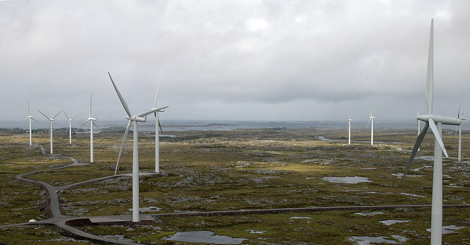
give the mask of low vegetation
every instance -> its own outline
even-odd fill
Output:
[[[161,138],[160,162],[161,174],[140,177],[140,207],[157,207],[161,210],[146,212],[150,214],[257,209],[352,206],[431,204],[432,162],[417,158],[405,182],[400,180],[416,137],[415,130],[377,130],[374,137],[377,143],[371,147],[368,131],[357,131],[352,138],[360,141],[347,146],[347,131],[343,129],[264,129],[254,130],[165,132],[177,136]],[[355,213],[362,211],[343,210],[303,213],[291,213],[198,217],[159,217],[155,225],[129,226],[82,226],[78,228],[97,235],[122,235],[126,238],[145,243],[165,244],[174,242],[161,239],[177,232],[210,230],[216,234],[247,239],[243,244],[351,244],[354,236],[381,236],[397,241],[396,234],[407,239],[402,244],[425,244],[429,242],[430,208],[397,208],[372,211],[381,213],[365,217]],[[5,132],[0,133],[0,172],[2,179],[0,201],[0,225],[26,222],[30,219],[42,220],[49,217],[45,209],[47,195],[37,186],[17,180],[15,175],[38,171],[26,177],[59,186],[63,186],[98,178],[113,175],[122,133],[105,131],[95,135],[95,163],[60,169],[55,167],[71,164],[70,156],[82,163],[89,162],[89,139],[87,134],[77,134],[70,145],[64,132],[55,134],[54,156],[41,155],[38,145],[30,146],[27,133]],[[131,178],[123,176],[64,189],[59,195],[63,214],[73,216],[131,215],[132,201]],[[467,204],[470,194],[470,162],[450,159],[444,162],[444,204]],[[445,208],[444,213],[444,225],[454,225],[462,228],[444,236],[443,241],[448,244],[470,244],[470,220],[467,209]],[[46,240],[61,239],[61,244],[76,244],[77,240],[68,240],[53,227],[25,226],[0,229],[0,241],[24,241],[38,244],[36,238],[24,236],[25,232],[51,234]],[[140,168],[142,172],[154,172],[154,142],[151,133],[142,133],[139,140]],[[132,147],[129,142],[124,149],[118,174],[131,173]],[[328,182],[324,177],[356,177],[366,177],[369,182],[353,184]],[[457,156],[457,135],[444,135],[444,142],[451,156]],[[433,139],[430,134],[424,141],[418,156],[433,154]],[[42,145],[48,153],[48,135],[34,135],[33,141]],[[378,222],[385,220],[407,220],[407,222],[388,225]],[[470,137],[464,133],[464,158],[469,157],[465,148]],[[317,136],[322,136],[328,140],[322,140]]]

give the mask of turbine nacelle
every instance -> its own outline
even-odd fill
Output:
[[[430,118],[431,120],[432,118],[435,123],[441,123],[447,125],[460,125],[462,122],[462,118],[455,118],[444,116],[429,114],[425,115],[419,115],[418,114],[417,119],[421,121],[428,122]]]
[[[126,119],[137,122],[146,122],[146,115],[145,117],[141,117],[134,116],[130,117],[126,117]]]

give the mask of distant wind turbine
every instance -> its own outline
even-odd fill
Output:
[[[28,116],[25,121],[24,121],[20,127],[21,128],[25,122],[29,120],[29,140],[31,146],[32,144],[32,124],[31,122],[32,120],[36,121],[38,120],[34,119],[30,112],[29,100],[28,102]]]
[[[157,102],[159,89],[159,85],[158,84],[157,88],[155,100],[153,108],[150,108],[150,110],[158,109],[154,113],[156,119],[155,130],[155,172],[157,173],[161,172],[159,170],[159,127],[162,132],[163,132],[161,126],[158,115],[158,112],[164,112],[165,108],[169,107],[167,106],[157,109]]]
[[[351,114],[348,118],[347,116],[348,124],[348,144],[350,144],[351,134],[351,121],[354,119],[351,119]]]
[[[93,138],[93,125],[94,125],[99,129],[100,129],[96,124],[94,121],[96,121],[96,118],[94,118],[91,116],[92,108],[92,96],[91,94],[90,101],[89,112],[89,116],[87,120],[75,131],[77,131],[82,127],[88,122],[90,122],[90,163],[94,163],[94,155]]]
[[[367,126],[368,127],[370,123],[371,127],[371,145],[373,145],[373,141],[374,127],[374,119],[377,118],[372,115],[372,110],[371,110],[370,114],[370,118]]]
[[[65,112],[64,110],[64,113],[68,120],[68,124],[69,138],[69,144],[72,144],[72,124],[73,118],[74,120],[77,116],[70,118],[68,116]]]
[[[53,154],[53,121],[54,121],[56,116],[60,114],[62,111],[62,110],[56,114],[52,117],[48,118],[45,114],[38,110],[41,114],[49,120],[49,124],[50,138],[50,154]]]
[[[418,109],[416,118],[417,122],[417,133],[418,137],[421,131],[421,121],[418,119],[419,115],[419,109]],[[420,148],[418,148],[418,151],[420,151]]]
[[[118,167],[120,158],[130,126],[134,121],[133,140],[133,166],[132,175],[133,197],[133,222],[140,222],[139,211],[139,170],[138,147],[138,129],[137,122],[146,122],[146,116],[159,110],[164,108],[157,108],[132,116],[127,104],[119,91],[112,78],[109,72],[108,73],[109,76],[117,94],[128,116],[126,117],[129,121],[125,131],[120,150],[116,166],[115,173],[116,174]]]
[[[434,88],[433,67],[433,20],[431,20],[431,25],[429,51],[427,73],[426,91],[427,113],[426,115],[418,115],[418,119],[425,122],[423,129],[419,135],[415,144],[406,168],[402,181],[405,179],[415,156],[427,132],[430,127],[435,137],[434,158],[433,178],[432,199],[431,235],[431,245],[442,244],[442,223],[443,217],[442,172],[442,151],[447,158],[448,156],[442,140],[442,124],[451,125],[460,125],[463,119],[436,115],[433,114],[433,92]]]
[[[461,131],[462,133],[461,123],[459,126],[459,133],[458,150],[458,161],[461,161]],[[458,116],[457,118],[462,120],[466,120],[467,119],[463,117],[463,114],[465,113],[460,113],[460,105],[459,108]]]

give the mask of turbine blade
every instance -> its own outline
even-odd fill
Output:
[[[461,114],[460,116],[461,103],[459,106],[458,115],[457,119],[458,118],[460,118]]]
[[[410,156],[410,158],[403,177],[402,179],[402,183],[404,181],[412,163],[416,154],[417,154],[418,149],[419,149],[422,142],[423,141],[429,127],[429,123],[427,121],[417,139],[412,152]]]
[[[28,102],[28,116],[30,116],[31,112],[30,114],[30,110],[29,99]]]
[[[51,119],[45,115],[45,114],[38,110],[38,112],[39,112],[45,117],[49,120]]]
[[[53,119],[62,112],[64,111],[62,109],[61,111],[54,115],[52,118]]]
[[[155,99],[154,104],[154,108],[156,108],[158,95],[159,89],[159,85],[158,83],[157,87]]]
[[[158,122],[157,122],[160,129],[160,132],[163,133],[163,132],[160,121],[158,119]]]
[[[76,132],[78,132],[78,130],[82,128],[89,120],[90,119],[86,120],[79,128],[77,128]]]
[[[446,157],[448,157],[448,155],[445,148],[443,143],[442,138],[433,119],[431,118],[428,119],[428,120],[430,127],[440,146]]]
[[[108,73],[108,74],[114,87],[119,98],[125,110],[129,117],[133,117],[132,116],[127,104],[119,91],[112,78],[109,72]]]
[[[102,129],[93,121],[93,125],[94,125],[100,130]]]
[[[24,122],[21,124],[20,129],[24,124],[29,118],[30,117],[26,118]]]
[[[126,137],[127,139],[128,132],[130,128],[132,122],[133,121],[129,120],[128,125],[127,125],[121,145],[118,157],[116,166],[115,171],[115,175],[117,174],[117,170],[119,165],[120,158],[122,153],[122,149],[123,149],[125,142]]]
[[[92,106],[92,93],[90,99],[89,114],[89,118],[91,118]]]
[[[135,117],[144,117],[161,109],[162,108],[154,108],[156,109],[149,110],[149,111],[137,114]]]
[[[39,121],[33,118],[30,118],[33,120],[37,122],[39,122]]]
[[[65,112],[64,110],[64,115],[65,113],[66,118],[70,120],[70,118],[68,116]]]
[[[367,125],[367,129],[369,127],[372,117],[371,119],[371,116]]]
[[[427,69],[426,90],[426,94],[427,110],[427,114],[432,114],[433,112],[433,86],[434,82],[433,77],[433,19],[431,19],[431,23],[430,40],[429,44],[428,61]]]

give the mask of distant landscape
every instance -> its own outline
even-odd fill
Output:
[[[321,127],[290,128],[280,125],[272,128],[229,130],[166,130],[160,140],[161,173],[140,177],[140,204],[143,214],[153,216],[154,222],[140,224],[118,223],[89,223],[88,218],[109,215],[125,216],[131,214],[132,200],[131,177],[122,176],[88,183],[61,190],[58,194],[62,215],[83,219],[70,225],[89,234],[126,243],[163,244],[185,244],[190,242],[178,239],[185,232],[206,232],[208,243],[218,243],[218,238],[230,244],[356,244],[366,241],[382,241],[382,243],[427,244],[429,239],[432,172],[432,162],[423,156],[432,156],[434,139],[430,133],[426,138],[407,178],[403,183],[401,178],[416,137],[416,130],[378,128],[374,135],[375,144],[371,147],[369,128],[355,129],[352,134],[352,145],[347,145],[347,128]],[[0,241],[6,244],[77,244],[88,239],[73,235],[55,226],[39,224],[52,218],[47,192],[36,185],[19,180],[14,176],[35,171],[28,179],[46,182],[54,186],[63,186],[113,175],[123,131],[103,129],[99,134],[95,134],[95,163],[89,165],[89,133],[75,134],[72,144],[68,144],[68,135],[58,129],[54,135],[54,155],[41,154],[40,146],[48,152],[49,142],[47,134],[33,134],[33,146],[29,146],[29,134],[15,130],[6,130],[0,133],[0,171],[2,176],[0,208]],[[451,158],[444,161],[444,206],[444,225],[447,230],[443,236],[443,242],[449,244],[470,244],[470,223],[467,204],[470,197],[470,154],[467,148],[470,142],[469,134],[463,134],[463,162],[456,161],[457,135],[445,134],[443,138]],[[154,163],[154,145],[153,132],[147,131],[139,134],[140,172],[152,172]],[[131,173],[132,149],[130,136],[122,157],[118,174]],[[73,157],[79,165],[69,166]],[[224,127],[228,125],[210,124],[216,127]],[[29,223],[32,218],[38,222]]]

